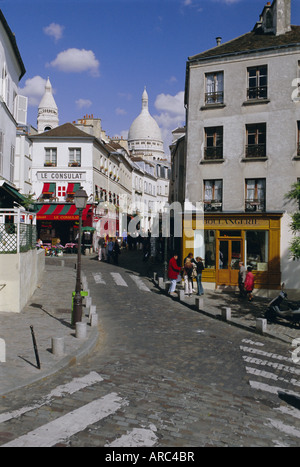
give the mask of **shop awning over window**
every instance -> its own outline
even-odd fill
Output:
[[[56,184],[54,183],[44,183],[42,194],[51,194],[55,193]]]
[[[38,210],[36,216],[37,220],[63,220],[67,221],[68,220],[79,220],[79,213],[76,208],[75,204],[50,204],[46,203],[38,206]],[[87,205],[83,212],[82,217],[83,220],[86,220],[91,205]]]
[[[67,194],[73,194],[80,188],[81,184],[79,183],[68,183],[67,192]]]

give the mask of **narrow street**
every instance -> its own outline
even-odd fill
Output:
[[[79,364],[35,384],[26,390],[15,391],[4,397],[0,415],[0,441],[2,446],[39,446],[160,447],[182,448],[236,446],[266,447],[279,446],[298,447],[300,438],[299,385],[300,367],[292,362],[289,345],[244,331],[207,317],[160,293],[151,280],[151,263],[142,263],[142,252],[123,252],[118,266],[97,261],[94,257],[83,257],[83,267],[99,317],[100,338],[96,349]]]

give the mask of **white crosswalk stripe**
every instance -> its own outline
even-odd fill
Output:
[[[96,423],[114,413],[128,403],[123,400],[115,393],[111,393],[101,398],[91,402],[78,409],[77,409],[22,436],[6,444],[1,447],[51,447],[66,440],[77,433],[84,430],[90,425]]]
[[[96,284],[100,284],[105,285],[110,282],[112,277],[112,279],[115,285],[122,287],[127,287],[129,286],[125,279],[124,278],[121,273],[116,272],[112,272],[105,274],[104,274],[100,272],[96,272],[98,273],[93,273],[93,277]],[[147,287],[142,278],[133,274],[128,274],[131,279],[135,284],[139,290],[147,292],[151,292],[151,290]]]
[[[144,283],[141,278],[132,274],[129,275],[136,284],[141,291],[145,291],[150,292],[150,290]]]
[[[31,406],[26,406],[18,410],[13,411],[0,414],[0,423],[7,421],[13,418],[17,418],[23,414],[24,414],[35,409],[37,409],[50,402],[54,397],[58,398],[73,394],[87,387],[95,384],[99,382],[103,381],[103,379],[97,372],[92,372],[87,375],[81,378],[76,378],[67,384],[59,386],[35,404]]]
[[[296,391],[300,386],[298,375],[300,375],[300,368],[295,367],[291,358],[287,356],[269,352],[262,350],[262,344],[258,342],[254,342],[244,339],[241,343],[249,345],[241,345],[240,348],[243,353],[243,359],[246,364],[245,369],[251,378],[249,381],[251,388],[269,394],[273,394],[278,396],[278,402],[281,403],[279,396],[285,400],[287,397],[292,398],[296,401],[300,401],[300,393]],[[300,430],[293,425],[288,425],[279,419],[269,418],[264,425],[274,428],[284,434],[292,436],[296,438],[300,438]],[[273,409],[278,417],[281,415],[286,415],[300,420],[299,410],[285,405],[281,405]],[[275,444],[280,445],[281,442],[274,440]]]
[[[126,287],[128,287],[128,285],[123,278],[120,273],[116,273],[112,272],[113,273],[110,273],[116,285]]]

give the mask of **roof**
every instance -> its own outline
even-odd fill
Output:
[[[245,54],[260,51],[264,51],[297,46],[300,47],[300,26],[291,26],[291,31],[280,35],[269,34],[263,33],[260,29],[256,29],[230,41],[201,53],[187,58],[190,62],[235,55]]]
[[[6,32],[9,39],[14,52],[20,67],[21,72],[19,76],[19,81],[25,75],[26,71],[21,55],[18,48],[15,36],[12,32],[3,14],[1,8],[0,10],[0,21],[2,24]]]
[[[85,138],[90,139],[94,139],[94,136],[91,135],[79,129],[74,125],[70,123],[66,123],[64,124],[59,126],[55,128],[45,132],[38,134],[29,136],[32,138],[35,139],[49,137],[65,138],[72,137]]]

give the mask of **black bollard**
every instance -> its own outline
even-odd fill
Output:
[[[41,368],[39,357],[36,341],[34,332],[33,327],[34,326],[30,326],[32,337],[34,350],[37,364],[38,369],[42,369]]]

